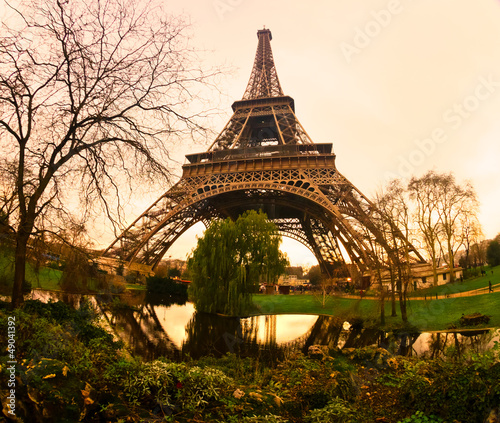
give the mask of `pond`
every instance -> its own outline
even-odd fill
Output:
[[[442,332],[407,333],[389,333],[376,329],[363,328],[358,322],[344,322],[334,317],[313,315],[266,315],[243,318],[232,318],[196,312],[192,303],[179,304],[174,302],[168,297],[155,296],[151,299],[143,292],[128,293],[120,297],[102,296],[87,296],[34,290],[31,297],[42,301],[61,300],[75,307],[84,299],[90,299],[100,312],[104,323],[113,334],[124,342],[133,353],[150,360],[163,356],[176,360],[212,355],[217,357],[230,353],[272,361],[282,359],[294,351],[307,352],[311,345],[323,345],[337,349],[356,348],[370,345],[382,347],[394,354],[434,358],[446,356],[461,355],[466,351],[483,352],[491,348],[500,338],[500,329],[489,330],[485,329]]]

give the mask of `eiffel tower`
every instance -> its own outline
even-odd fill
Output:
[[[313,142],[295,115],[294,99],[283,93],[274,63],[271,47],[272,34],[269,28],[257,31],[258,45],[252,72],[242,99],[232,104],[234,114],[206,152],[187,155],[181,179],[146,210],[109,246],[102,256],[118,259],[130,269],[138,268],[154,270],[173,243],[190,227],[200,221],[207,225],[214,219],[230,217],[234,219],[248,209],[263,210],[277,226],[281,234],[299,241],[313,252],[325,274],[331,277],[338,262],[354,264],[361,273],[368,271],[377,260],[375,245],[384,248],[389,258],[392,253],[374,221],[378,209],[336,169],[332,143],[318,144]],[[401,242],[406,244],[411,260],[416,263],[424,262],[417,250],[400,234]]]

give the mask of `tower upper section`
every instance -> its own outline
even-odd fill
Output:
[[[250,154],[248,149],[266,147],[277,147],[286,145],[309,144],[314,144],[296,117],[293,98],[284,95],[278,78],[270,44],[272,37],[270,29],[262,29],[257,32],[258,38],[258,45],[254,63],[249,81],[242,99],[233,103],[232,108],[234,113],[230,120],[209,148],[209,152],[233,150],[236,155],[238,150],[244,149],[246,155]]]
[[[243,100],[257,99],[259,98],[283,96],[283,92],[278,78],[275,66],[270,42],[272,38],[271,30],[267,29],[262,29],[257,32],[258,40],[258,45],[254,63],[248,85],[243,96]]]

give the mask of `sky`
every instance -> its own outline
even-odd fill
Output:
[[[256,31],[265,27],[272,31],[272,50],[283,92],[295,99],[297,117],[315,143],[333,143],[338,170],[366,195],[371,198],[390,178],[419,176],[430,170],[453,172],[459,182],[472,181],[481,203],[480,217],[485,237],[490,239],[500,232],[500,16],[500,1],[496,0],[380,0],[295,1],[287,0],[187,0],[166,3],[168,11],[188,14],[193,25],[193,45],[208,52],[208,64],[230,66],[233,70],[218,86],[224,95],[217,105],[225,111],[213,125],[220,131],[230,116],[232,102],[241,98],[249,78],[257,45]],[[283,248],[294,264],[309,265],[317,263],[311,253],[297,242],[285,240]],[[174,258],[184,258],[194,245],[199,226],[186,233],[167,253]],[[204,151],[204,146],[188,144],[175,152],[180,155],[195,151]]]
[[[294,98],[297,117],[315,143],[333,143],[338,170],[370,199],[390,178],[419,176],[430,170],[453,172],[460,183],[470,179],[476,189],[481,205],[480,217],[485,238],[493,238],[500,229],[500,0],[346,0],[313,1],[279,0],[195,0],[165,1],[166,9],[175,14],[185,14],[192,23],[192,46],[205,51],[203,66],[226,66],[232,69],[219,83],[221,96],[213,99],[213,105],[223,112],[209,123],[218,133],[230,117],[232,101],[241,99],[249,78],[257,45],[257,30],[268,27],[272,32],[272,48],[277,71],[284,93]],[[166,257],[186,259],[203,227],[195,226],[185,233],[169,250]],[[311,265],[317,262],[309,251],[294,240],[284,242],[283,250],[288,253],[292,264]],[[127,206],[127,219],[130,223],[151,203],[161,195],[165,188],[157,187]],[[182,163],[185,154],[204,151],[209,147],[187,141],[175,147],[174,156]],[[174,172],[181,175],[181,163]]]

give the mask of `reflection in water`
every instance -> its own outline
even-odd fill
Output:
[[[81,303],[85,301],[89,301],[95,306],[96,304],[95,297],[82,294],[69,294],[64,292],[56,291],[46,291],[37,289],[33,289],[29,295],[25,296],[25,299],[39,300],[43,302],[56,301],[61,301],[75,309],[79,308]]]
[[[379,332],[379,339],[377,345],[387,350],[391,353],[396,355],[411,356],[415,355],[419,355],[415,348],[415,343],[419,338],[421,334],[417,332],[397,331],[392,332]]]
[[[160,322],[164,331],[169,334],[169,337],[178,349],[181,349],[183,344],[187,338],[187,332],[186,328],[193,317],[195,310],[193,303],[187,303],[183,305],[174,304],[170,306],[156,307],[154,308]]]
[[[202,313],[195,313],[186,328],[187,338],[182,348],[183,353],[188,354],[194,358],[209,354],[217,356],[230,352],[245,356],[258,352],[258,347],[256,339],[257,326],[254,321],[243,323],[237,318],[222,317],[214,315]],[[272,344],[268,345],[272,348]]]
[[[206,355],[221,356],[227,353],[234,353],[244,357],[249,356],[272,361],[283,359],[290,351],[301,351],[306,353],[311,345],[325,345],[333,349],[356,348],[371,345],[382,347],[392,353],[408,356],[417,355],[431,358],[444,357],[459,357],[467,351],[484,352],[500,339],[500,330],[482,330],[455,332],[417,333],[399,332],[388,333],[375,329],[364,328],[358,321],[349,324],[334,317],[303,315],[275,315],[257,316],[241,319],[195,312],[193,305],[189,303],[182,305],[170,297],[156,295],[151,299],[142,292],[118,296],[87,296],[37,291],[32,298],[42,300],[59,299],[77,308],[83,300],[90,300],[100,311],[105,321],[117,337],[125,342],[133,352],[149,360],[163,356],[178,360],[188,356],[195,359]]]
[[[464,353],[472,351],[478,353],[482,353],[493,347],[494,343],[499,341],[500,335],[500,330],[471,330],[459,332],[451,332],[439,333],[441,332],[421,334],[421,343],[422,347],[420,353],[421,356],[432,358],[447,357],[456,357],[460,358]],[[427,348],[423,345],[424,341],[427,345]]]

